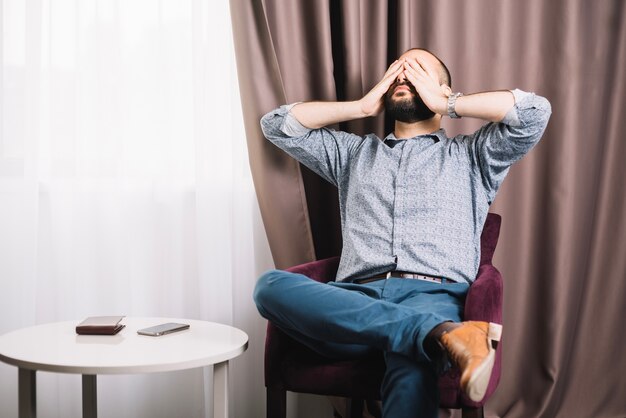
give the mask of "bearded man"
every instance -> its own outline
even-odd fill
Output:
[[[516,89],[464,95],[452,92],[450,74],[444,63],[428,50],[416,48],[406,52],[391,64],[381,81],[360,100],[348,102],[309,102],[282,106],[262,117],[261,125],[266,138],[338,188],[343,242],[341,260],[335,281],[323,284],[301,275],[278,270],[268,271],[258,280],[253,297],[260,313],[290,336],[322,354],[334,358],[354,358],[382,349],[387,366],[381,389],[384,418],[436,417],[439,400],[437,376],[450,358],[461,370],[461,387],[472,400],[479,401],[484,397],[495,359],[494,341],[500,340],[501,325],[474,321],[462,322],[463,303],[468,290],[476,276],[480,260],[480,235],[490,206],[511,165],[532,149],[542,137],[552,110],[546,98]],[[373,134],[362,136],[330,129],[328,125],[379,114],[384,109],[395,121],[394,131],[382,140]],[[442,116],[479,118],[488,122],[473,134],[449,138],[441,127]]]

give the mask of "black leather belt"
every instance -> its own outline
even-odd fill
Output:
[[[399,271],[389,271],[391,272],[384,273],[367,278],[354,280],[353,283],[359,284],[363,284],[375,281],[382,280],[390,278],[396,278],[413,279],[426,281],[440,284],[444,284],[447,282],[451,283],[452,281],[443,277],[430,276],[424,274],[407,272]]]

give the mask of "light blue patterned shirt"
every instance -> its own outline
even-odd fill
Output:
[[[262,131],[269,140],[338,188],[343,242],[341,258],[336,280],[345,281],[369,277],[392,270],[406,271],[444,277],[454,281],[472,283],[477,273],[480,260],[480,237],[489,207],[512,164],[529,152],[540,139],[547,125],[551,112],[550,104],[544,97],[514,89],[515,103],[500,123],[488,123],[472,134],[448,138],[443,129],[406,140],[397,140],[392,133],[383,140],[372,134],[361,136],[326,128],[309,129],[301,125],[290,112],[292,105],[283,106],[268,113],[261,120]]]

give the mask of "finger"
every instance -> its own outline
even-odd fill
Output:
[[[418,93],[422,91],[428,87],[427,82],[427,78],[411,68],[404,70],[404,74],[408,81],[413,85],[415,89]]]
[[[404,70],[404,66],[400,65],[392,72],[388,74],[381,80],[381,84],[387,84],[391,85],[394,82],[398,75],[400,75]]]
[[[440,84],[439,75],[437,72],[430,67],[422,67],[425,68],[426,73],[433,81],[439,85]]]
[[[396,79],[403,71],[403,66],[398,66],[394,71],[386,75],[370,92],[377,95],[381,95],[386,92]]]
[[[404,73],[405,76],[414,87],[419,91],[420,82],[413,72],[412,72],[409,70],[405,70]]]
[[[403,69],[402,67],[399,67],[395,72],[390,74],[389,76],[384,78],[377,86],[377,88],[381,90],[378,91],[383,93],[384,94],[391,87],[399,75],[402,73]]]
[[[416,74],[423,75],[427,74],[426,71],[420,62],[419,63],[416,59],[412,59],[407,61],[407,67],[413,70]]]
[[[383,78],[387,76],[387,75],[402,67],[401,62],[397,60],[391,64],[383,77]]]
[[[414,67],[413,67],[408,64],[406,65],[405,66],[405,74],[408,74],[412,76],[412,81],[413,83],[418,82],[423,82],[426,76],[423,71],[424,70],[420,71]]]
[[[421,73],[422,72],[438,84],[439,84],[439,77],[437,72],[435,71],[429,66],[424,63],[419,61],[420,60],[414,59],[415,62],[413,66],[415,67],[417,71]]]

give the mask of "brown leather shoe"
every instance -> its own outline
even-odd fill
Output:
[[[460,384],[462,389],[472,401],[479,402],[484,398],[495,361],[495,346],[494,341],[500,341],[502,326],[498,324],[478,321],[468,321],[462,323],[456,328],[442,335],[440,340],[450,358],[457,366],[461,372]]]

